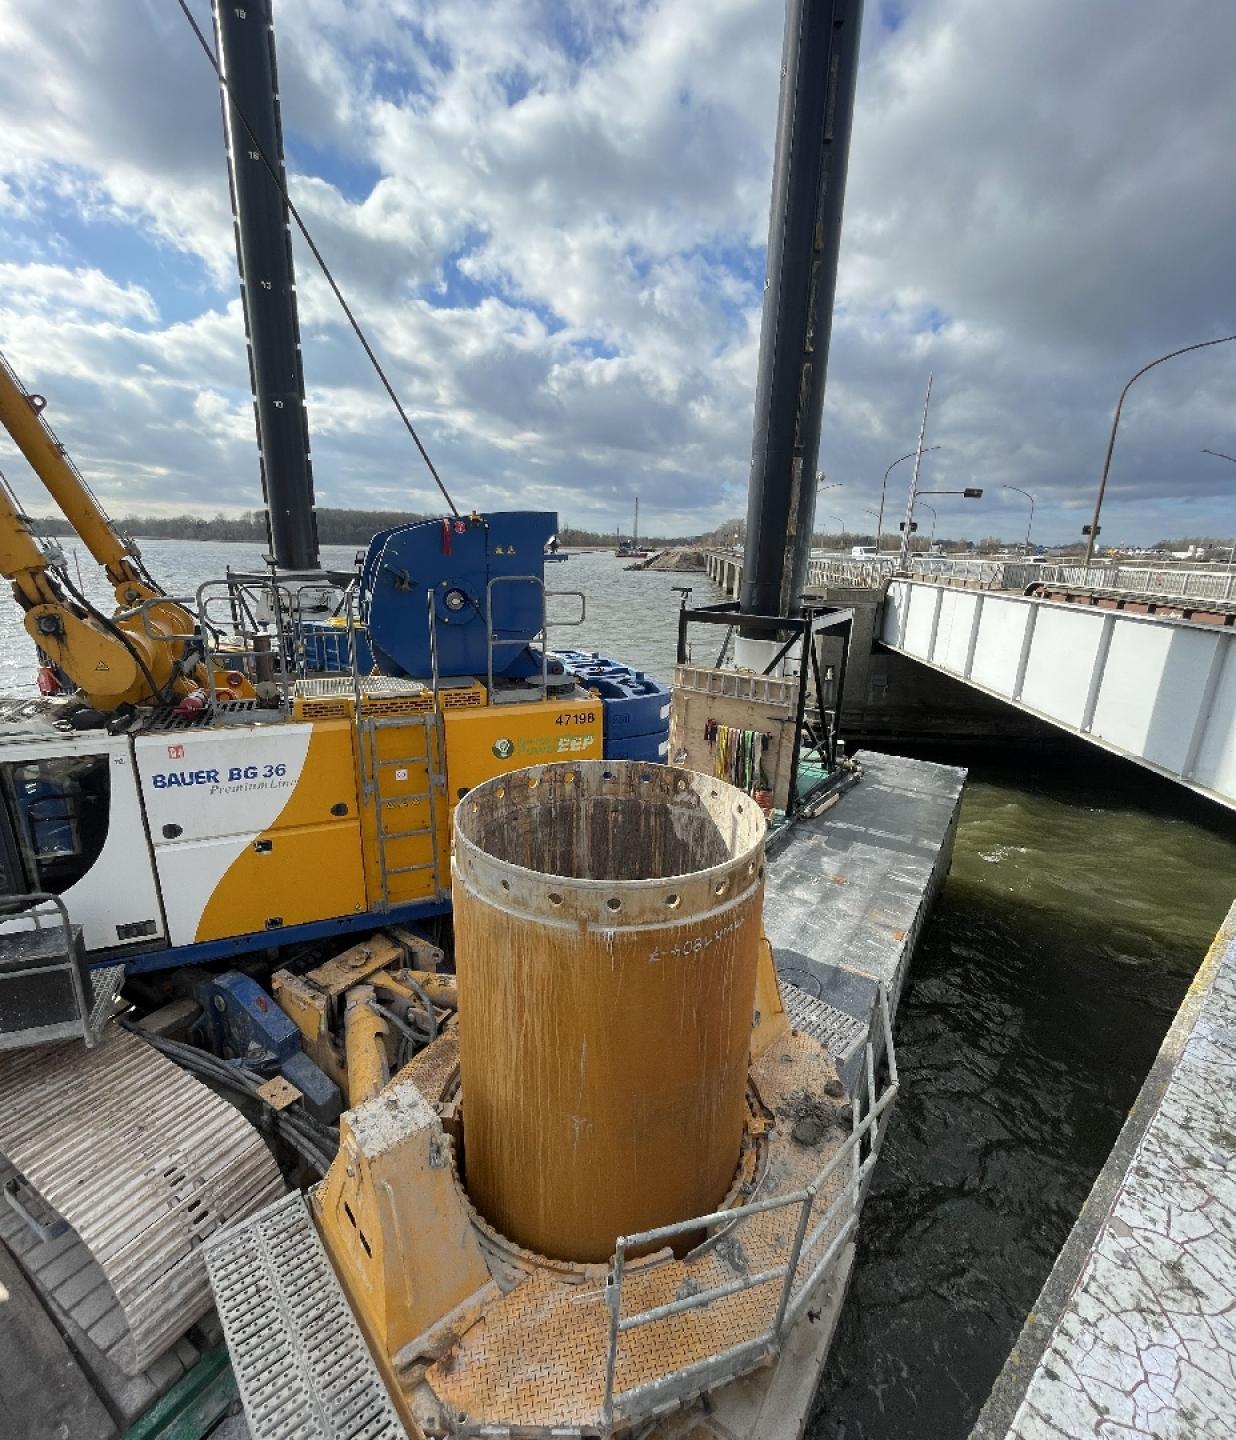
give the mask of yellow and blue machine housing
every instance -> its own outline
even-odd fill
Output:
[[[359,627],[330,627],[342,665],[323,673],[327,650],[306,645],[306,635],[324,627],[289,622],[282,634],[282,664],[274,664],[282,697],[222,700],[195,717],[156,707],[142,726],[119,732],[66,733],[52,724],[0,735],[0,771],[21,780],[18,813],[42,816],[37,845],[16,833],[31,890],[56,888],[82,931],[90,964],[124,962],[129,973],[176,967],[423,920],[450,911],[452,809],[474,785],[534,762],[603,758],[608,699],[545,650],[544,544],[557,528],[554,514],[510,513],[418,522],[375,535],[357,579]],[[82,774],[92,776],[89,808],[73,799]],[[77,854],[58,854],[80,832]],[[361,635],[373,657],[363,673]]]

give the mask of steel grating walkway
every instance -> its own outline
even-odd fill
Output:
[[[206,1246],[206,1262],[253,1440],[406,1440],[406,1433],[327,1257],[302,1194],[294,1192],[245,1221],[220,1233]]]
[[[792,1027],[817,1041],[838,1061],[849,1054],[856,1045],[866,1042],[868,1027],[864,1022],[782,979],[780,985],[787,1016]]]

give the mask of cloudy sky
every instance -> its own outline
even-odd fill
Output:
[[[461,506],[557,508],[565,523],[604,528],[625,520],[638,493],[646,530],[695,531],[744,512],[783,14],[779,0],[279,0],[275,12],[291,187]],[[914,444],[927,372],[936,374],[928,487],[985,486],[983,502],[939,501],[941,533],[1019,535],[1027,506],[1005,483],[1038,496],[1037,537],[1075,539],[1088,515],[1115,399],[1126,377],[1157,354],[1236,330],[1236,4],[1216,0],[868,0],[821,459],[837,489],[820,498],[818,527],[869,528],[884,466]],[[259,489],[216,84],[173,0],[0,0],[0,344],[29,386],[49,396],[51,420],[112,510],[228,511],[256,506]],[[1200,453],[1204,446],[1236,455],[1236,343],[1173,360],[1137,383],[1125,412],[1104,519],[1105,542],[1236,530],[1236,466]],[[298,277],[318,503],[437,510],[428,478],[306,254],[298,248]],[[0,461],[32,510],[43,508],[26,468],[7,454]]]

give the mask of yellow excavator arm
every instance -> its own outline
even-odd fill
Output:
[[[30,523],[5,485],[0,487],[0,572],[13,583],[15,596],[25,612],[25,627],[52,664],[69,677],[91,706],[108,712],[125,703],[136,704],[184,695],[204,681],[204,672],[183,675],[181,664],[195,623],[191,613],[166,596],[146,571],[136,545],[118,533],[43,416],[44,398],[26,391],[4,356],[0,353],[0,421],[113,586],[119,611],[109,619],[95,610],[53,566],[32,533]]]
[[[43,416],[45,398],[26,391],[4,356],[0,352],[0,421],[89,552],[104,570],[116,591],[117,604],[128,609],[165,594],[145,571],[137,546],[117,531]],[[157,609],[167,613],[164,632],[192,633],[193,620],[185,610],[170,603]]]
[[[23,610],[26,630],[50,662],[71,680],[93,707],[108,712],[127,702],[136,703],[160,693],[173,681],[172,656],[161,656],[139,635],[125,636],[119,628],[66,596],[46,555],[32,533],[29,524],[6,485],[0,484],[0,572],[13,583],[14,595]]]

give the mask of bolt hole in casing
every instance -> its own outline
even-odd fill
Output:
[[[612,761],[541,766],[477,786],[457,812],[454,893],[467,1189],[478,1210],[497,1230],[524,1248],[562,1261],[604,1262],[618,1236],[707,1213],[724,1201],[736,1173],[747,1114],[746,1091],[762,914],[764,819],[737,789],[686,770]]]

